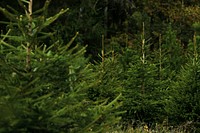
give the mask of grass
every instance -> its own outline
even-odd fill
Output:
[[[192,125],[192,122],[187,122],[177,127],[163,125],[161,124],[162,125],[157,125],[153,128],[148,127],[147,125],[139,126],[135,128],[130,127],[130,125],[127,129],[123,130],[121,130],[110,132],[106,132],[109,133],[189,133],[193,132],[195,133],[195,129]]]

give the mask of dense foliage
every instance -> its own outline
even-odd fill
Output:
[[[9,0],[0,2],[1,21],[0,52],[0,132],[106,132],[116,131],[118,128],[125,129],[130,126],[134,128],[137,126],[146,126],[153,129],[161,125],[171,130],[169,127],[177,127],[181,126],[185,131],[192,132],[200,132],[200,97],[199,90],[200,84],[199,67],[200,23],[200,2],[196,0],[190,1],[185,0],[169,1],[163,2],[156,0],[141,1],[137,0],[103,0],[67,1],[61,0],[57,1],[21,0],[16,1]]]

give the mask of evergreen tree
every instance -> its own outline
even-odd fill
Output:
[[[159,65],[156,64],[153,59],[154,55],[149,55],[154,53],[149,52],[149,46],[147,42],[146,43],[146,38],[144,30],[144,22],[143,24],[143,28],[140,42],[133,48],[140,48],[140,51],[132,48],[126,48],[123,55],[121,57],[121,62],[124,68],[123,80],[124,92],[123,91],[124,99],[124,103],[122,108],[128,112],[122,118],[130,124],[138,125],[137,124],[145,122],[151,125],[158,122],[159,123],[163,122],[166,118],[166,113],[164,109],[166,103],[165,99],[167,98],[166,91],[166,85],[163,85],[167,82],[161,78],[161,71]]]
[[[161,85],[165,83],[161,81],[160,82],[159,76],[158,69],[155,64],[150,63],[149,61],[145,61],[145,63],[142,62],[140,57],[136,55],[135,56],[133,52],[130,57],[130,52],[132,53],[132,50],[128,50],[125,55],[129,53],[129,60],[128,64],[129,66],[124,73],[124,81],[123,79],[124,87],[124,104],[122,108],[128,112],[123,116],[124,120],[131,124],[136,125],[143,122],[150,124],[162,122],[165,118],[165,116],[166,112],[164,111],[165,101],[164,102],[165,96],[165,86]]]
[[[200,99],[199,90],[200,86],[199,81],[200,77],[199,72],[199,44],[199,37],[195,35],[194,36],[194,41],[190,43],[188,47],[193,49],[188,49],[188,62],[181,68],[180,72],[177,76],[177,80],[172,84],[170,91],[172,97],[170,99],[170,103],[167,107],[169,108],[169,116],[171,123],[178,124],[186,124],[186,127],[189,132],[199,132],[199,127],[200,123],[199,119],[200,117],[199,110],[200,102],[199,104]]]
[[[172,29],[171,25],[168,26],[170,27],[168,27],[166,32],[163,37],[163,43],[161,47],[162,49],[163,55],[162,60],[163,58],[163,67],[167,68],[169,70],[168,74],[170,74],[173,72],[171,71],[178,72],[183,64],[184,64],[185,60],[183,60],[184,57],[183,50],[180,43],[177,40],[176,32]]]
[[[117,124],[120,119],[114,112],[120,105],[118,100],[122,95],[119,93],[109,101],[105,98],[94,102],[88,98],[88,89],[95,86],[97,75],[93,71],[88,61],[84,56],[86,48],[78,45],[72,46],[73,42],[78,34],[75,35],[67,45],[63,45],[58,41],[51,44],[41,44],[42,38],[52,36],[52,34],[42,32],[42,30],[51,24],[61,15],[65,13],[69,9],[62,10],[54,16],[47,18],[45,15],[50,1],[47,1],[42,9],[32,12],[32,0],[28,1],[18,1],[25,11],[25,15],[21,15],[17,11],[13,13],[3,8],[0,9],[11,21],[11,26],[8,24],[9,29],[7,34],[2,35],[0,45],[0,83],[0,108],[1,112],[0,121],[0,131],[3,132],[71,132],[105,132],[111,130]]]

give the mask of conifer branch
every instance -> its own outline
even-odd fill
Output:
[[[13,14],[4,8],[0,7],[0,10],[5,16],[6,17],[10,20],[12,21],[16,21],[17,19],[16,15]]]
[[[46,20],[42,25],[40,28],[40,30],[48,26],[56,20],[58,19],[58,17],[65,13],[70,9],[68,8],[66,9],[61,9],[60,12],[53,16],[46,19]]]
[[[43,8],[37,10],[33,12],[33,14],[37,14],[43,12],[44,16],[45,16],[46,13],[50,4],[51,0],[46,0],[44,5]]]
[[[8,36],[8,35],[11,31],[11,29],[9,29],[7,33],[4,35],[0,35],[4,37],[0,40],[0,46],[2,44],[10,48],[15,49],[17,49],[15,47],[9,44],[4,41]]]

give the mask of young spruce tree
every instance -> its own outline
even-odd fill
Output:
[[[114,111],[118,108],[120,95],[119,94],[110,101],[103,99],[94,102],[88,98],[88,88],[93,87],[96,83],[97,74],[93,72],[88,61],[84,56],[85,48],[78,45],[72,46],[74,40],[78,34],[78,32],[67,45],[62,44],[58,41],[47,45],[43,43],[42,39],[53,35],[49,33],[42,32],[42,30],[50,25],[61,15],[67,12],[68,9],[62,10],[52,17],[48,17],[47,12],[48,6],[50,1],[46,0],[44,7],[32,13],[32,8],[33,0],[19,0],[19,3],[25,12],[25,15],[11,8],[8,10],[0,7],[0,11],[11,21],[8,23],[9,30],[5,35],[1,35],[0,46],[0,108],[1,112],[0,117],[0,132],[37,132],[42,133],[47,132],[51,133],[72,132],[76,133],[93,132],[105,132],[110,130],[118,123],[119,117],[115,115]]]
[[[199,94],[200,88],[200,61],[199,57],[200,49],[199,50],[200,42],[200,38],[198,34],[199,29],[199,25],[195,24],[194,26],[197,31],[194,35],[193,41],[191,41],[188,45],[188,59],[187,57],[188,62],[181,68],[180,72],[177,76],[177,81],[176,81],[172,84],[171,95],[172,95],[171,102],[169,106],[171,109],[169,113],[170,115],[170,119],[171,123],[178,124],[184,124],[186,129],[190,132],[199,132],[200,130],[200,112],[199,114],[200,106],[200,92]]]

